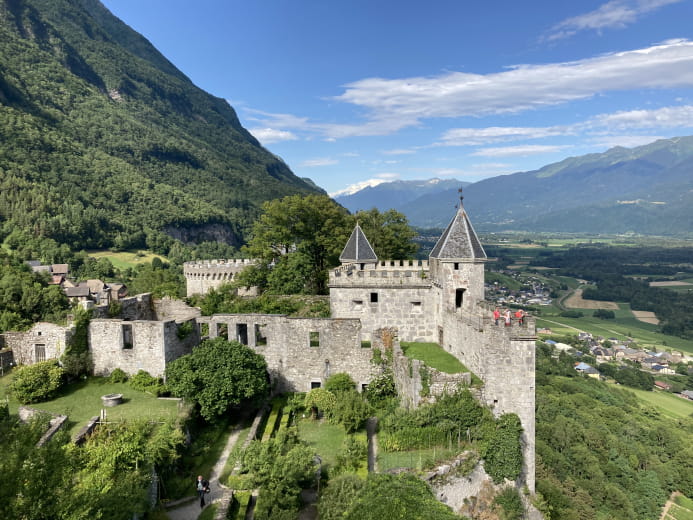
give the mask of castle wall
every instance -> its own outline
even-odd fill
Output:
[[[117,302],[120,308],[118,317],[124,319],[133,321],[136,320],[153,320],[157,319],[154,309],[151,293],[145,293],[122,299]],[[109,305],[101,305],[99,306],[90,306],[89,308],[93,309],[93,318],[110,318],[109,314],[110,310]]]
[[[52,359],[58,359],[64,354],[67,344],[72,336],[73,331],[72,327],[66,327],[46,322],[37,322],[26,332],[7,332],[3,334],[5,346],[12,349],[14,362],[19,365],[30,365],[40,361]]]
[[[226,328],[228,339],[237,340],[248,345],[265,358],[275,391],[309,391],[313,384],[323,386],[328,376],[341,372],[347,372],[357,384],[359,389],[370,381],[374,368],[370,361],[372,354],[371,348],[361,348],[361,324],[357,319],[289,318],[282,315],[230,314],[225,315],[215,315],[206,320],[209,324],[209,337],[215,337]],[[264,341],[259,341],[255,328],[260,327]]]
[[[230,283],[234,281],[237,274],[248,266],[253,264],[255,260],[249,259],[231,259],[227,260],[209,260],[190,262],[185,262],[183,268],[186,279],[186,284],[187,298],[197,294],[205,294],[212,288],[218,289],[221,285]],[[239,294],[248,296],[257,295],[257,288],[251,288],[248,290],[239,290]]]
[[[199,335],[192,319],[191,332],[182,338],[178,337],[179,324],[172,320],[166,321],[128,321],[116,319],[93,319],[89,326],[89,344],[94,365],[94,375],[108,376],[116,367],[132,376],[142,369],[155,377],[163,377],[166,363],[192,351],[192,347],[199,342]]]
[[[482,402],[492,407],[496,416],[506,413],[515,413],[519,416],[524,430],[522,438],[523,446],[523,479],[532,493],[535,485],[535,345],[536,337],[534,320],[527,317],[525,325],[521,326],[514,322],[511,327],[495,326],[489,311],[481,309],[472,316],[460,316],[455,313],[444,313],[442,324],[443,346],[483,380],[484,384],[481,390]]]

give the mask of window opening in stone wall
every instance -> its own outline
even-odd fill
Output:
[[[207,323],[201,323],[200,326],[200,334],[202,338],[206,338],[209,337],[209,324]]]
[[[378,301],[378,293],[376,292],[371,292],[370,295],[370,302],[373,303],[377,303]]]
[[[133,340],[132,325],[128,324],[122,324],[122,331],[123,349],[133,349]]]
[[[255,324],[255,330],[256,346],[267,346],[267,338],[265,334],[265,330],[266,324]]]
[[[310,331],[309,334],[309,341],[310,347],[319,347],[320,345],[320,333],[317,331]]]
[[[454,265],[454,270],[459,270],[459,263],[455,262]]]
[[[455,306],[457,309],[461,308],[463,301],[463,295],[465,291],[465,289],[456,289],[455,296]]]
[[[310,386],[311,390],[312,389],[320,388],[321,386],[321,382],[319,381],[311,381]]]
[[[444,343],[443,338],[444,340],[444,334],[443,329],[442,327],[438,327],[438,343],[439,345],[443,345]]]
[[[361,263],[360,266],[360,270],[364,270],[365,266],[365,263]]]
[[[227,340],[229,339],[228,330],[228,325],[225,323],[217,323],[216,326],[217,334],[216,336]]]
[[[247,324],[243,323],[237,323],[236,326],[236,340],[240,343],[244,345],[248,345],[248,328]]]
[[[361,392],[364,393],[366,392],[368,388],[368,384],[366,383],[362,383],[361,386]]]
[[[35,358],[36,362],[41,362],[46,360],[46,357],[45,344],[35,344]]]

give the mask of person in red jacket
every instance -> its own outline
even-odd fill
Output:
[[[523,325],[524,321],[524,312],[522,309],[518,309],[515,313],[515,316],[518,321],[519,325]]]
[[[498,326],[500,317],[500,311],[497,307],[493,312],[493,317],[495,325]]]

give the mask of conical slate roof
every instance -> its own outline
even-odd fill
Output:
[[[377,257],[367,238],[360,227],[358,222],[339,258],[341,263],[350,262],[360,263],[367,262],[377,262]]]
[[[460,204],[456,214],[443,233],[434,247],[430,255],[431,258],[446,259],[480,259],[485,260],[487,256],[471,224],[462,204],[462,197],[460,197]]]

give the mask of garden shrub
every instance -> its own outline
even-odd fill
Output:
[[[304,406],[306,409],[310,409],[314,418],[317,418],[321,412],[322,413],[329,415],[332,411],[336,403],[336,398],[334,394],[322,388],[313,389],[305,395]]]
[[[144,392],[148,392],[158,396],[166,393],[166,387],[160,379],[152,376],[147,372],[143,370],[139,370],[134,376],[130,377],[128,383],[133,389]]]
[[[25,404],[35,403],[47,400],[51,398],[61,386],[64,380],[64,371],[58,364],[57,360],[49,360],[26,366],[18,366],[14,371],[14,376],[9,388],[13,395],[20,403]]]
[[[350,392],[340,392],[329,414],[333,421],[343,425],[347,433],[352,433],[360,429],[373,411],[371,406],[363,399],[362,395],[352,389]]]
[[[522,449],[520,436],[523,431],[519,417],[515,414],[504,414],[498,420],[495,431],[489,440],[487,448],[484,453],[485,469],[495,483],[500,483],[505,479],[514,480],[519,477],[522,467]]]
[[[111,373],[109,377],[109,382],[114,383],[124,383],[128,381],[128,376],[121,368],[115,368]]]
[[[343,372],[334,374],[328,378],[325,383],[325,389],[333,393],[341,392],[354,391],[356,386],[356,385],[352,378],[347,373],[343,373]]]
[[[392,370],[389,369],[384,371],[381,375],[377,376],[371,380],[366,389],[366,396],[369,401],[375,405],[376,405],[386,399],[397,396]]]
[[[496,511],[499,515],[500,520],[521,520],[524,516],[524,507],[519,493],[515,487],[506,487],[495,497],[493,503]]]
[[[348,472],[356,472],[366,459],[368,450],[366,440],[357,438],[352,435],[348,435],[345,439],[336,459],[336,464],[334,470],[334,474],[338,474]]]

